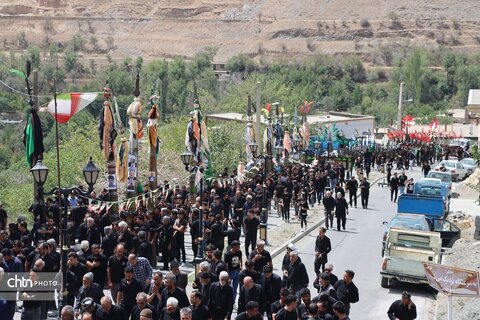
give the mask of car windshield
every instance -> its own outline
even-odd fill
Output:
[[[475,160],[471,159],[464,159],[460,162],[471,166],[476,166],[476,164]]]
[[[451,183],[451,176],[446,174],[443,174],[439,172],[434,172],[430,171],[428,175],[429,178],[437,178],[441,180],[442,182],[447,183]]]
[[[448,168],[455,168],[455,162],[443,161],[445,162],[442,162],[443,165]]]
[[[392,219],[390,223],[390,227],[402,228],[418,230],[427,231],[429,230],[429,227],[424,220],[413,219],[407,218],[395,217],[397,218]]]

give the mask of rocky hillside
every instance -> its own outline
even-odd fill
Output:
[[[479,18],[480,2],[476,0],[453,1],[449,0],[405,0],[401,1],[385,0],[229,0],[113,0],[106,1],[87,0],[2,0],[0,4],[0,37],[5,41],[1,50],[19,52],[28,44],[42,45],[53,42],[65,42],[79,33],[87,42],[83,55],[83,59],[105,60],[108,52],[113,59],[121,59],[127,56],[142,56],[147,60],[160,57],[190,56],[206,47],[215,47],[219,50],[214,60],[220,63],[239,53],[245,53],[252,57],[296,57],[321,52],[334,55],[354,53],[362,56],[366,62],[390,64],[388,54],[377,54],[384,48],[394,45],[449,46],[459,50],[476,51],[480,44],[480,22]]]

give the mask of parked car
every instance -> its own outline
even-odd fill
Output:
[[[460,161],[460,163],[467,169],[471,169],[473,173],[478,166],[476,160],[472,158],[465,158]]]
[[[452,178],[451,173],[447,172],[435,171],[430,171],[427,176],[427,178],[433,178],[440,179],[443,185],[444,184],[445,185],[448,191],[448,195],[451,196],[452,190]]]
[[[457,160],[443,160],[436,166],[435,170],[437,171],[441,171],[450,172],[452,176],[452,180],[454,181],[458,181],[465,178],[470,174],[471,174],[472,170],[468,170]]]

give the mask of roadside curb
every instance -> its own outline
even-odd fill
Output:
[[[273,260],[273,258],[274,258],[283,252],[285,252],[285,249],[289,243],[293,243],[297,242],[302,239],[306,236],[311,232],[316,229],[325,222],[325,218],[322,218],[312,226],[307,229],[306,231],[302,232],[294,237],[285,242],[272,252],[270,254]],[[371,186],[376,184],[377,182],[386,177],[386,175],[382,175],[382,176],[378,178],[371,182]],[[361,194],[357,194],[357,199],[360,195]]]

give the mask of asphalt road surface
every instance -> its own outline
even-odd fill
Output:
[[[360,301],[352,305],[350,317],[354,319],[387,319],[387,311],[391,303],[400,298],[401,292],[407,289],[412,295],[412,299],[417,307],[418,319],[428,319],[423,315],[426,306],[430,304],[433,299],[433,295],[427,292],[426,287],[408,284],[395,284],[386,290],[380,286],[381,278],[380,272],[382,263],[381,250],[382,237],[384,230],[383,221],[388,221],[396,214],[397,204],[390,201],[390,191],[388,187],[380,187],[372,184],[370,192],[369,208],[365,210],[361,208],[360,196],[358,200],[358,208],[350,208],[347,218],[346,231],[336,231],[336,227],[327,231],[327,235],[332,241],[332,250],[328,257],[329,262],[335,265],[333,273],[341,279],[345,268],[355,271],[354,282],[359,289]],[[312,284],[315,278],[314,268],[313,270],[315,241],[318,229],[309,234],[297,243],[299,254],[306,267],[309,274],[312,297],[318,294]],[[417,169],[413,172],[406,172],[407,176],[413,177],[416,182],[421,178],[419,170]],[[274,266],[281,268],[282,254],[274,259]]]

